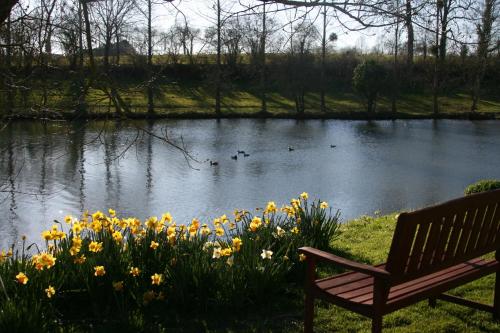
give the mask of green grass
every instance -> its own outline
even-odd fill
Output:
[[[155,112],[160,116],[214,116],[214,87],[205,83],[193,82],[171,83],[159,83],[155,95]],[[222,115],[235,116],[251,116],[261,112],[261,101],[259,93],[254,87],[243,84],[224,88],[222,95]],[[326,103],[330,116],[354,116],[365,111],[364,100],[351,91],[346,91],[330,89],[326,94]],[[398,97],[397,106],[399,116],[416,117],[431,117],[433,112],[432,95],[428,93],[402,94]],[[145,87],[132,80],[126,80],[120,83],[119,91],[123,99],[130,107],[132,112],[138,115],[145,114],[147,109],[147,96]],[[294,97],[287,91],[270,90],[267,94],[267,106],[270,116],[291,117],[296,115]],[[455,93],[443,96],[439,99],[440,113],[447,115],[458,115],[469,112],[471,102],[470,95],[463,93]],[[71,111],[75,102],[69,93],[68,82],[63,82],[49,89],[47,108],[59,111]],[[114,111],[104,93],[96,89],[91,89],[87,98],[90,113],[100,114]],[[42,100],[41,96],[42,92],[37,89],[33,89],[28,96],[23,99],[19,93],[16,97],[16,104],[20,112],[30,112],[32,106],[39,106]],[[325,115],[321,112],[319,92],[308,92],[305,97],[306,116],[316,116]],[[500,98],[496,96],[483,97],[479,104],[479,112],[484,113],[500,114]],[[391,99],[383,95],[377,102],[377,112],[388,115],[391,111]]]

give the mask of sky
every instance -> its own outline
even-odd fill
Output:
[[[174,5],[168,4],[162,4],[154,6],[154,24],[155,28],[161,31],[167,30],[175,21],[184,22],[185,16],[191,25],[202,30],[215,24],[215,13],[211,8],[214,2],[213,0],[182,0],[173,2]],[[380,29],[378,31],[372,30],[366,30],[361,32],[349,31],[342,27],[335,19],[332,14],[328,15],[329,21],[327,31],[327,35],[334,32],[338,35],[338,39],[334,46],[338,49],[356,47],[363,49],[370,49],[379,43],[385,32]],[[295,9],[291,9],[277,13],[272,13],[272,9],[282,8],[275,5],[268,5],[269,16],[273,16],[283,23],[288,22],[290,18],[301,16],[302,9],[297,12]],[[232,12],[240,12],[246,8],[239,4],[240,2],[249,5],[253,5],[258,2],[254,0],[225,0],[223,3],[223,9]],[[321,32],[322,19],[318,14],[321,9],[317,8],[312,10],[309,14],[309,19],[316,19],[316,25]],[[284,26],[283,28],[289,31],[290,26]]]

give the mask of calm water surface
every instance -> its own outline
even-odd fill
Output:
[[[342,212],[343,221],[379,210],[383,213],[416,208],[460,196],[467,184],[482,178],[500,178],[500,121],[379,121],[211,120],[167,120],[155,122],[114,123],[92,122],[83,124],[50,123],[45,125],[27,122],[16,123],[0,132],[0,248],[4,248],[24,235],[37,241],[41,230],[51,225],[53,219],[61,219],[67,214],[79,215],[81,211],[114,208],[123,215],[132,215],[142,218],[170,211],[178,222],[182,223],[196,217],[206,220],[224,213],[231,213],[234,208],[249,209],[261,207],[270,199],[282,204],[306,190],[313,197],[328,201]],[[201,163],[193,162],[190,168],[183,155],[156,138],[138,133],[137,125],[160,135],[165,132],[180,144],[182,139],[190,152]],[[245,158],[240,155],[236,161],[230,158],[239,150],[244,150],[251,155]],[[210,166],[206,159],[218,161],[220,165]],[[287,146],[292,146],[296,149],[290,152]]]

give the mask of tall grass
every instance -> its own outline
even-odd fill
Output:
[[[14,249],[0,253],[0,275],[3,285],[0,295],[0,327],[6,327],[13,331],[30,331],[17,325],[28,322],[48,332],[55,323],[79,321],[90,322],[114,321],[119,322],[138,314],[145,320],[155,320],[167,313],[177,315],[194,314],[200,311],[241,311],[270,301],[302,278],[303,266],[297,248],[305,245],[327,248],[338,227],[339,212],[332,215],[327,203],[318,201],[309,204],[307,192],[298,199],[292,199],[291,203],[280,208],[272,201],[257,216],[248,211],[235,211],[231,218],[224,215],[213,220],[210,225],[202,224],[196,219],[187,224],[177,224],[168,213],[159,218],[152,217],[144,221],[133,218],[119,218],[112,209],[106,214],[99,212],[92,214],[85,213],[81,218],[67,216],[64,221],[41,233],[46,245],[31,256],[25,254],[25,239],[19,252]]]

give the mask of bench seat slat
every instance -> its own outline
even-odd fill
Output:
[[[386,311],[393,311],[397,308],[411,304],[418,300],[427,298],[429,292],[434,292],[438,287],[444,292],[457,286],[478,278],[478,277],[490,274],[494,272],[500,267],[500,263],[495,260],[486,260],[477,258],[466,262],[417,279],[402,283],[391,288],[388,295],[386,306]],[[335,276],[328,278],[315,281],[315,293],[320,296],[334,300],[340,303],[352,303],[352,307],[373,307],[373,290],[374,278],[362,273],[352,272],[344,274]]]

